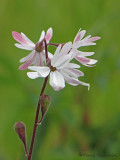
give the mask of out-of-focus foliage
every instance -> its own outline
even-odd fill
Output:
[[[18,71],[19,59],[28,54],[28,51],[21,50],[14,47],[14,41],[11,35],[11,31],[15,30],[16,31],[25,33],[29,38],[35,42],[39,39],[40,34],[43,29],[48,30],[46,29],[53,26],[54,34],[51,42],[65,42],[73,40],[74,37],[80,28],[87,30],[87,35],[91,34],[93,36],[100,36],[103,38],[97,42],[97,46],[85,47],[85,51],[94,51],[97,53],[92,57],[99,60],[96,67],[92,68],[89,68],[82,66],[80,70],[84,71],[85,75],[81,80],[86,82],[90,82],[91,88],[89,92],[85,86],[79,86],[75,87],[68,85],[64,89],[59,92],[55,92],[48,84],[45,92],[51,96],[52,102],[43,123],[39,128],[37,133],[33,155],[33,160],[88,160],[99,160],[102,158],[96,154],[107,155],[116,155],[116,157],[104,157],[101,159],[114,159],[119,160],[120,146],[120,74],[120,0],[28,0],[0,0],[0,82],[0,160],[25,160],[25,157],[23,147],[14,130],[13,126],[16,121],[22,121],[26,124],[28,145],[29,145],[31,136],[38,98],[43,81],[42,79],[30,80],[26,75],[26,71]],[[81,156],[82,153],[94,154],[97,156],[93,157]],[[49,50],[54,51],[53,47]]]

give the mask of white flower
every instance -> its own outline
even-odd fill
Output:
[[[57,91],[63,89],[65,86],[65,81],[70,84],[74,86],[76,86],[80,84],[83,85],[88,86],[89,89],[89,84],[80,81],[79,82],[78,77],[85,75],[80,71],[75,68],[80,68],[80,66],[76,64],[72,63],[70,63],[71,58],[71,54],[70,53],[68,54],[72,46],[72,42],[68,42],[61,49],[61,45],[59,45],[55,52],[55,53],[52,59],[50,64],[46,67],[45,66],[43,67],[33,66],[27,67],[31,70],[36,72],[28,72],[27,74],[29,78],[34,79],[40,77],[47,77],[50,73],[50,80],[49,82],[53,89]]]
[[[90,66],[93,65],[97,62],[97,60],[86,58],[86,56],[90,56],[94,54],[94,52],[83,52],[78,50],[78,48],[83,47],[81,46],[86,46],[95,45],[97,44],[93,42],[100,39],[100,37],[92,37],[91,39],[91,35],[88,36],[83,39],[84,36],[86,32],[85,30],[79,31],[81,30],[79,30],[73,42],[73,45],[71,51],[73,53],[73,57],[71,58],[74,58],[82,64],[86,66],[92,67]]]
[[[46,36],[45,36],[45,32],[43,30],[42,32],[39,40],[38,43],[34,44],[30,39],[28,39],[26,35],[22,33],[20,34],[17,32],[13,31],[12,34],[14,39],[18,42],[20,43],[16,43],[15,46],[21,49],[30,50],[32,51],[29,55],[25,57],[20,60],[21,63],[24,62],[19,68],[21,70],[27,69],[28,67],[29,66],[33,64],[34,65],[39,66],[43,66],[43,62],[45,61],[45,46],[43,41],[45,37],[46,43],[47,42],[48,44],[51,38],[52,38],[53,32],[52,28],[49,28],[47,31]],[[48,57],[51,59],[52,54],[50,53],[48,53]]]

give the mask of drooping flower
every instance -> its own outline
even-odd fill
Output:
[[[91,37],[91,35],[87,36],[88,37],[83,38],[86,32],[85,30],[80,31],[82,30],[80,29],[77,34],[73,42],[73,43],[72,47],[71,52],[73,52],[73,58],[74,58],[82,64],[86,66],[90,67],[96,63],[97,63],[97,60],[88,58],[85,57],[90,56],[94,54],[94,52],[83,52],[78,50],[78,48],[82,47],[83,46],[97,45],[95,44],[97,43],[93,42],[100,39],[100,37]]]
[[[19,68],[20,70],[24,70],[28,68],[28,66],[33,65],[31,64],[38,66],[43,66],[43,62],[45,62],[45,49],[44,38],[48,44],[51,39],[53,34],[53,32],[52,28],[50,28],[47,30],[46,37],[45,35],[45,31],[42,31],[39,41],[35,44],[29,39],[28,38],[25,34],[21,33],[21,34],[17,32],[13,31],[12,33],[13,37],[18,43],[15,44],[16,47],[21,49],[28,50],[32,51],[29,55],[25,57],[20,60],[21,63],[24,62]],[[50,53],[48,53],[48,57],[51,58],[52,54]]]
[[[61,45],[58,46],[53,57],[48,65],[48,66],[41,67],[35,66],[31,66],[27,68],[31,70],[36,72],[28,72],[27,74],[29,78],[34,79],[40,77],[47,77],[50,73],[50,80],[49,82],[53,89],[57,91],[63,89],[65,86],[65,81],[71,85],[76,86],[80,84],[83,85],[88,86],[89,89],[89,84],[87,83],[82,82],[78,80],[78,77],[85,75],[79,70],[75,68],[80,68],[80,66],[76,64],[72,63],[70,63],[71,58],[71,54],[70,53],[68,54],[72,46],[72,42],[68,42],[61,49]]]

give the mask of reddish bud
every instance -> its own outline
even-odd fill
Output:
[[[25,126],[23,122],[17,122],[16,124],[15,122],[14,128],[16,132],[23,143],[25,147],[26,145],[26,131]]]

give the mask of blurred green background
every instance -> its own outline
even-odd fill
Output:
[[[33,42],[37,42],[43,29],[46,31],[49,27],[53,27],[54,33],[51,42],[59,42],[57,43],[72,41],[80,28],[87,30],[87,35],[98,36],[102,37],[102,39],[98,41],[96,46],[85,47],[84,50],[89,51],[95,51],[93,58],[99,60],[95,68],[89,68],[82,66],[81,70],[86,74],[80,80],[92,84],[89,92],[86,87],[82,86],[75,87],[68,85],[62,90],[56,93],[48,84],[45,93],[50,95],[52,99],[51,105],[42,125],[39,127],[36,138],[33,154],[33,160],[99,160],[104,159],[113,160],[111,159],[119,160],[120,148],[120,64],[120,0],[28,0],[0,0],[0,82],[0,160],[26,160],[25,156],[23,146],[15,132],[13,126],[15,122],[22,121],[26,124],[28,145],[29,147],[37,103],[41,87],[42,87],[43,79],[30,80],[26,75],[26,71],[19,71],[18,68],[20,64],[18,60],[27,55],[29,51],[17,49],[14,45],[15,41],[12,37],[11,32],[15,30],[16,31],[25,33]],[[53,47],[49,50],[54,51]],[[83,156],[84,152],[88,155]],[[109,156],[104,157],[104,155],[113,155]]]

